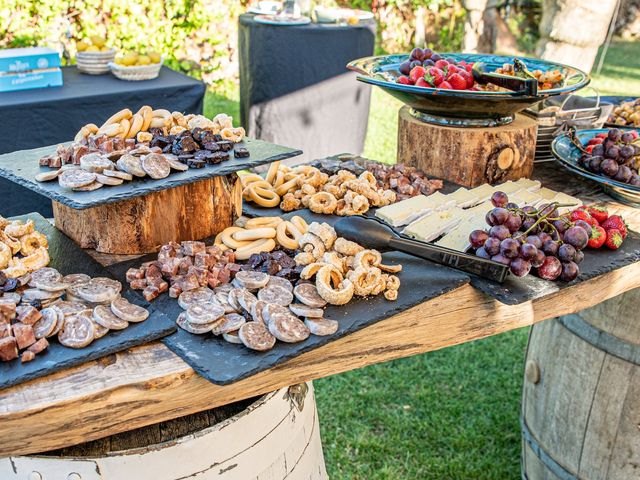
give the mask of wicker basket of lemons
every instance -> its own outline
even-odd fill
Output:
[[[136,52],[128,52],[117,56],[113,62],[109,63],[109,67],[114,75],[121,80],[134,81],[149,80],[158,77],[163,62],[163,58],[158,52],[149,52],[145,54],[140,54]]]
[[[98,36],[93,36],[87,39],[81,40],[76,43],[77,54],[76,59],[77,67],[80,72],[95,75],[104,74],[109,72],[109,63],[114,61],[116,53],[115,49],[106,45],[106,40]]]

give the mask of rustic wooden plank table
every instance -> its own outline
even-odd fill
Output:
[[[0,456],[31,454],[77,444],[223,405],[276,390],[282,387],[335,374],[377,363],[430,351],[486,337],[533,324],[543,320],[579,311],[640,286],[640,263],[635,263],[542,298],[513,306],[505,305],[467,285],[288,361],[274,368],[227,386],[214,385],[200,377],[185,363],[162,344],[156,342],[113,355],[40,379],[0,391],[0,429],[3,433],[0,445]],[[536,176],[547,186],[582,198],[586,203],[606,201],[611,212],[624,214],[633,229],[640,230],[640,211],[618,203],[601,193],[596,185],[577,179],[555,165],[543,164],[536,167]],[[102,258],[103,262],[123,260]]]

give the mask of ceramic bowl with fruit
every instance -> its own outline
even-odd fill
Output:
[[[76,44],[77,53],[76,60],[78,70],[83,73],[95,75],[105,74],[109,72],[109,63],[114,60],[116,53],[115,49],[107,46],[104,38],[97,36],[92,36],[90,38],[78,41]]]
[[[574,68],[545,60],[481,54],[437,53],[429,49],[416,48],[410,53],[363,58],[349,63],[347,68],[358,73],[358,80],[381,88],[410,107],[416,115],[426,121],[448,125],[471,126],[492,126],[511,123],[515,114],[551,96],[573,92],[587,85],[590,80],[587,74]],[[508,64],[517,66],[513,71],[504,67]]]
[[[600,184],[604,190],[614,198],[636,206],[640,206],[640,141],[637,130],[615,128],[610,129],[593,129],[570,132],[554,139],[551,145],[553,154],[562,165],[570,171]]]
[[[149,52],[142,54],[135,52],[129,52],[118,56],[108,65],[113,75],[122,80],[135,81],[150,80],[158,77],[163,63],[163,58],[158,52]]]

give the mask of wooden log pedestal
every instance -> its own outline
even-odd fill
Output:
[[[473,187],[486,183],[495,184],[524,177],[528,178],[532,175],[537,132],[537,123],[532,119],[523,115],[517,114],[513,122],[507,125],[494,127],[463,127],[443,126],[424,122],[414,116],[408,106],[403,106],[399,112],[397,162],[420,168],[430,175],[469,187]]]
[[[237,174],[210,178],[118,202],[85,209],[74,209],[53,200],[53,210],[56,227],[65,233],[83,248],[92,248],[99,252],[113,254],[139,254],[155,252],[164,244],[170,241],[201,239],[215,235],[232,224],[236,217],[241,215],[242,208],[241,187]]]

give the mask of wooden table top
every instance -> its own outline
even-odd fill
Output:
[[[185,363],[160,342],[144,345],[39,379],[0,391],[0,423],[3,435],[0,441],[0,456],[36,453],[77,444],[223,405],[276,390],[282,387],[331,375],[377,363],[430,351],[486,337],[533,324],[543,320],[579,311],[640,286],[640,263],[635,263],[541,298],[514,306],[505,305],[467,285],[290,360],[274,368],[227,386],[214,385],[200,377]],[[634,230],[640,230],[640,210],[620,204],[600,192],[595,184],[577,179],[552,164],[539,164],[534,175],[546,186],[582,198],[586,203],[606,202],[611,213],[622,213]],[[102,262],[123,260],[101,258]]]

